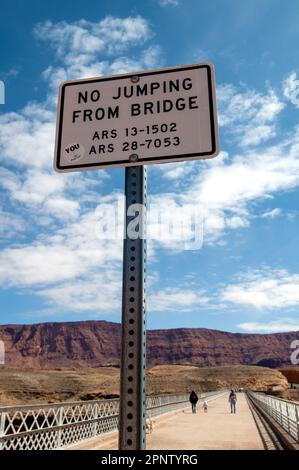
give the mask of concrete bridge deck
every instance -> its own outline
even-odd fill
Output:
[[[147,450],[264,450],[264,446],[246,399],[243,394],[238,394],[237,413],[231,415],[228,400],[228,396],[221,397],[210,402],[208,412],[204,413],[203,409],[199,408],[196,414],[192,414],[189,408],[154,419],[154,428],[152,433],[147,435]],[[80,449],[93,450],[110,450],[117,449],[117,433],[115,432],[105,437],[92,439],[88,441],[73,446],[68,449],[72,450]]]

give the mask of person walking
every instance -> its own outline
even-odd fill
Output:
[[[206,401],[204,401],[203,406],[204,412],[207,413],[208,409],[208,402]]]
[[[229,401],[231,409],[231,413],[235,414],[236,412],[237,395],[236,394],[234,390],[231,390],[229,397]]]
[[[198,401],[198,397],[196,393],[192,389],[192,391],[190,395],[189,400],[191,404],[192,409],[192,413],[196,413],[196,406]]]

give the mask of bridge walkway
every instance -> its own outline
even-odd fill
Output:
[[[208,412],[205,414],[201,406],[196,414],[192,414],[190,408],[188,408],[154,419],[153,433],[147,435],[147,449],[152,450],[264,450],[264,445],[252,414],[244,394],[238,394],[237,410],[237,414],[231,414],[227,396],[223,396],[210,402]],[[69,448],[73,450],[77,449],[96,450],[110,450],[117,449],[117,434],[115,431],[108,436],[100,438],[95,438],[85,442],[73,446]]]

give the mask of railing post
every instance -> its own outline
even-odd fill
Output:
[[[58,426],[62,426],[63,422],[63,407],[59,407],[58,412]],[[61,427],[58,431],[57,438],[57,448],[60,448],[62,445],[62,430]]]
[[[279,400],[279,411],[280,417],[279,415],[280,420],[280,424],[283,425],[283,416],[281,403]]]
[[[95,403],[94,406],[93,414],[93,418],[96,420],[98,419],[98,403]],[[93,429],[93,435],[96,436],[97,434],[97,421],[96,421],[95,421]]]
[[[299,442],[299,406],[296,406],[295,408],[296,424],[297,440],[298,444]]]
[[[6,414],[6,413],[4,412],[0,412],[0,451],[4,449],[4,442],[1,438],[4,437],[5,433]]]
[[[288,432],[290,435],[291,430],[290,423],[289,408],[288,404],[285,405],[286,412],[287,424]]]

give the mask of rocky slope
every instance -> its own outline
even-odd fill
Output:
[[[6,353],[6,367],[48,368],[61,367],[86,367],[119,366],[121,334],[120,324],[103,321],[86,321],[88,322],[49,323],[30,325],[8,325],[0,326],[0,340],[4,341]],[[295,339],[299,339],[299,332],[271,334],[236,334],[206,329],[173,329],[148,331],[148,362],[149,366],[161,364],[181,364],[203,366],[215,366],[239,364],[248,365],[257,365],[269,367],[282,367],[290,364],[290,344]]]
[[[243,388],[258,391],[271,391],[273,387],[278,387],[284,390],[288,388],[288,383],[286,379],[279,371],[263,367],[235,365],[233,366],[201,367],[172,365],[154,366],[148,371],[147,382],[149,388],[152,394],[167,393],[186,393],[190,390],[194,389],[200,391],[212,391],[220,389],[238,389]]]
[[[33,403],[46,403],[66,401],[88,400],[119,397],[119,368],[111,367],[96,368],[62,369],[58,370],[50,369],[45,370],[39,369],[16,369],[4,368],[0,369],[0,406]],[[279,371],[262,367],[250,366],[232,366],[200,368],[192,366],[169,365],[151,367],[147,374],[147,394],[172,394],[189,393],[192,388],[198,392],[214,390],[225,388],[238,388],[242,387],[265,391],[278,386],[284,389],[288,386],[285,378]]]

